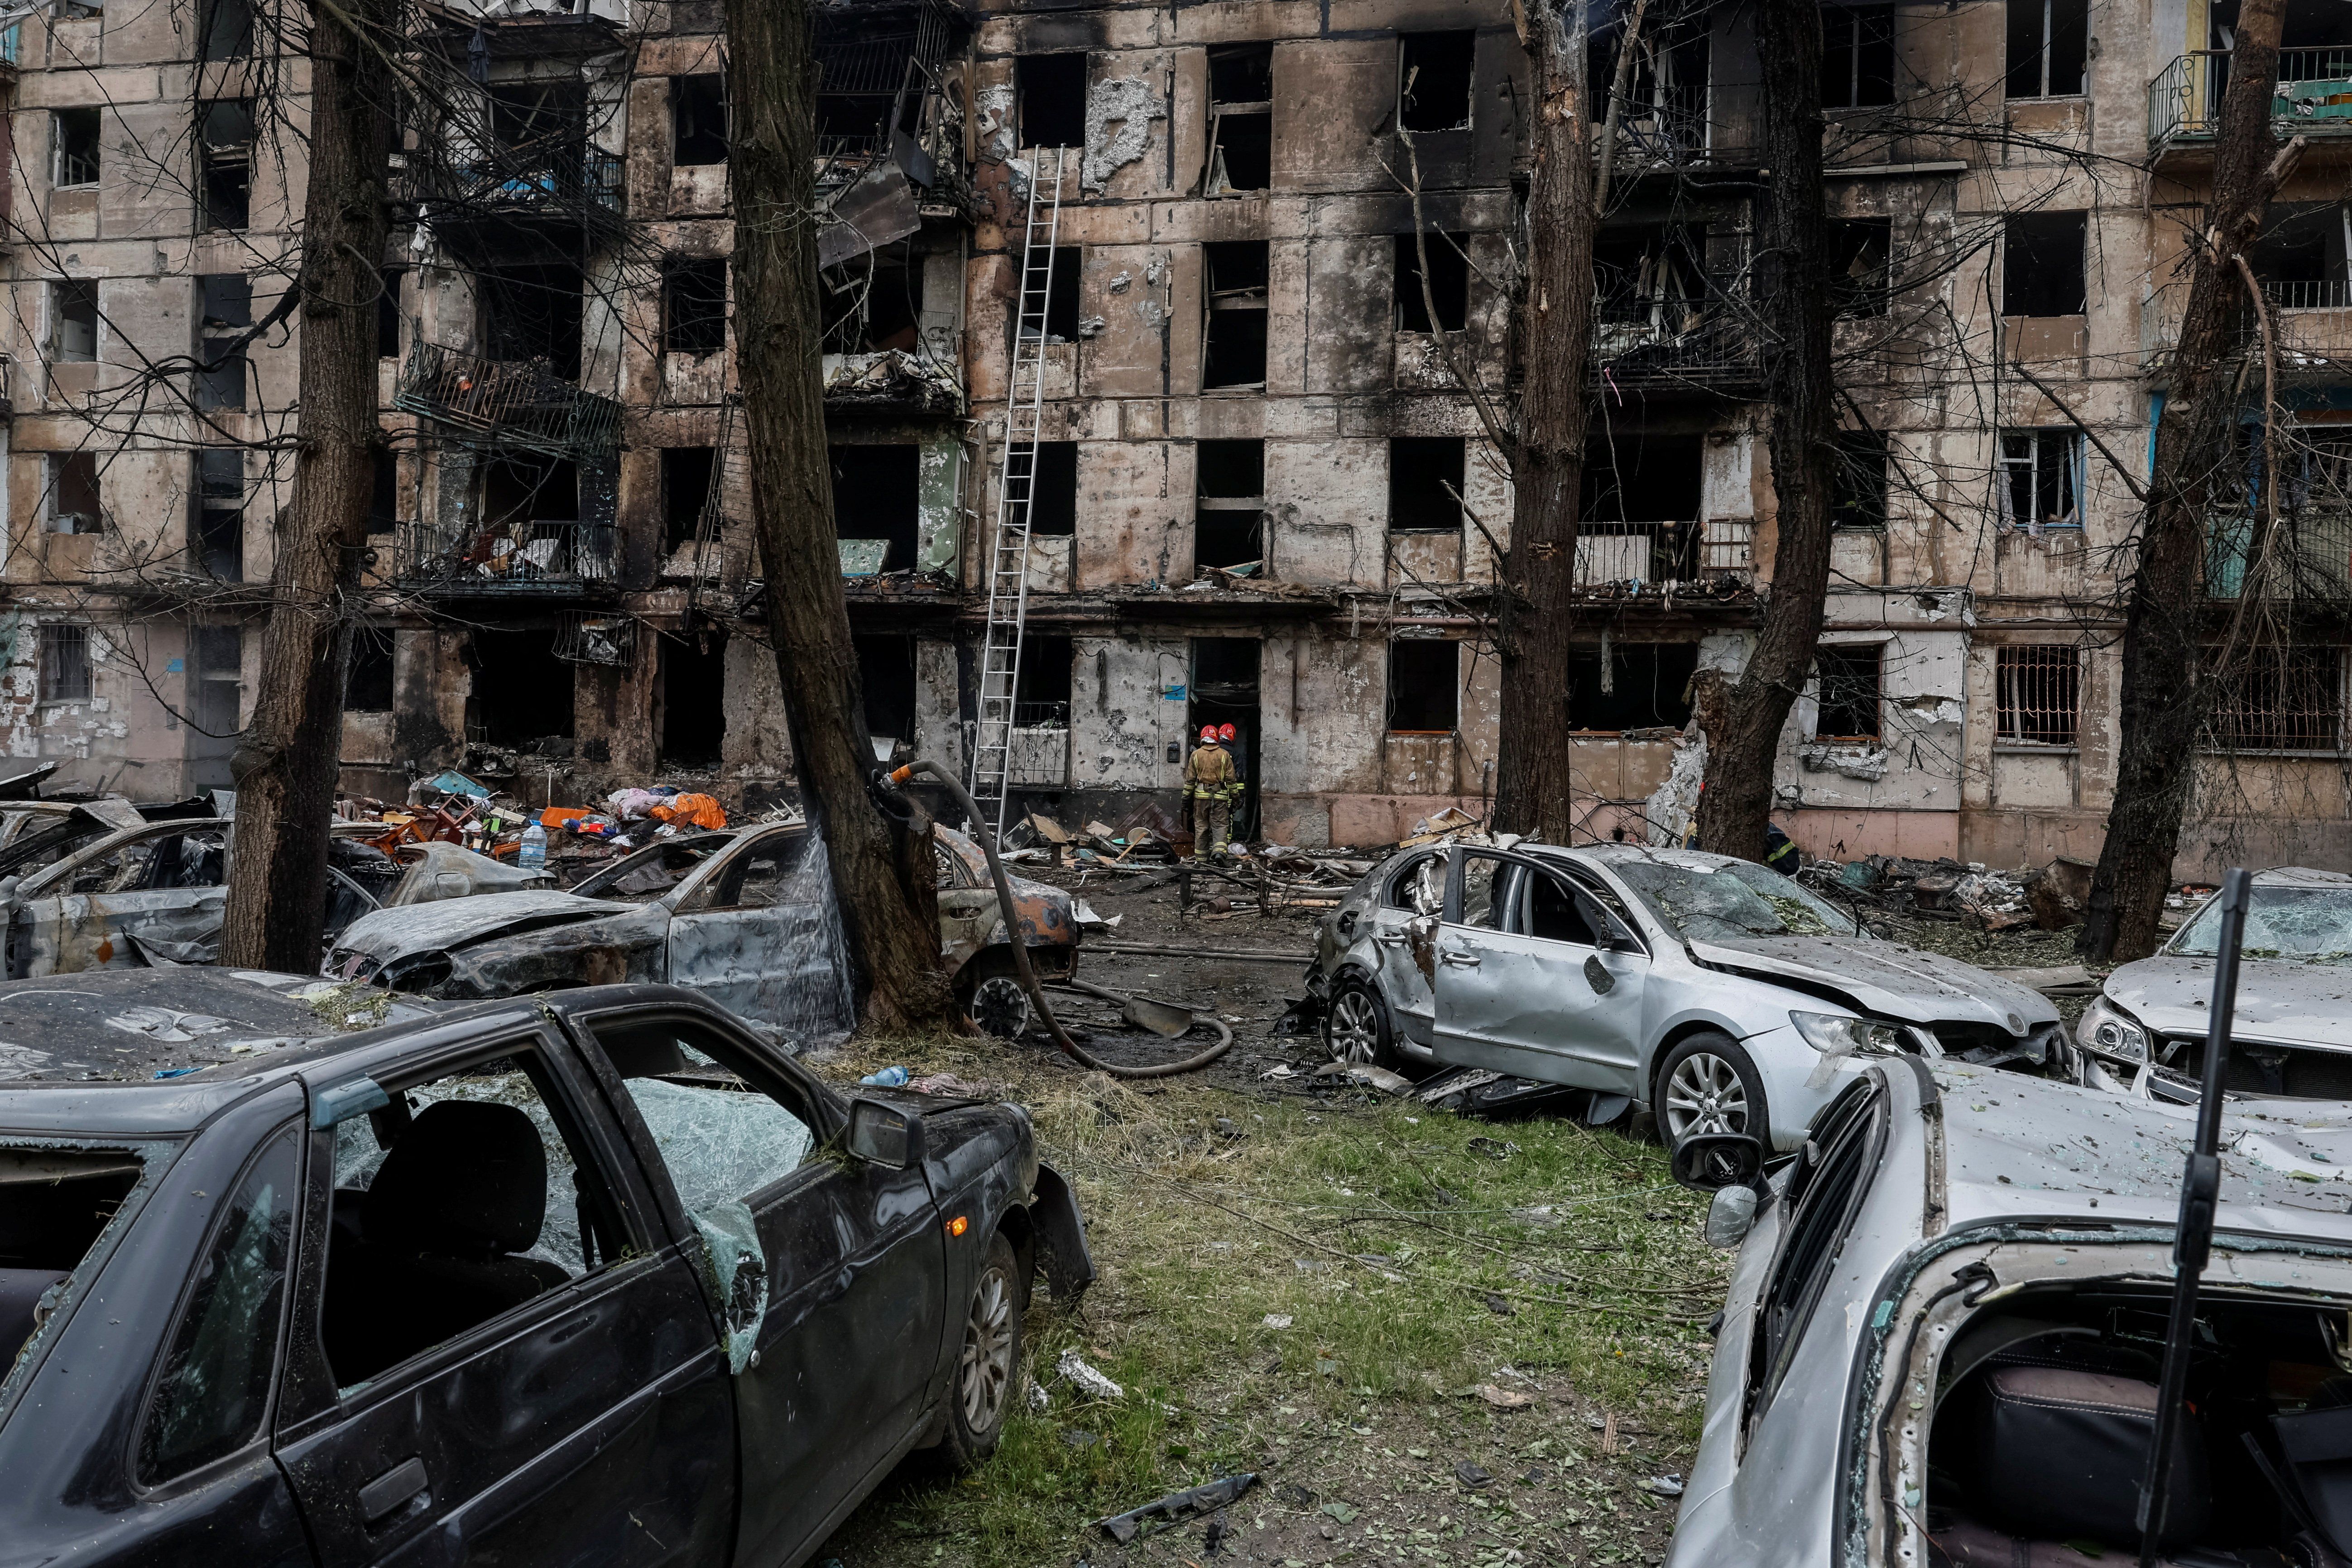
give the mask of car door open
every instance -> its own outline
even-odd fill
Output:
[[[1442,1060],[1612,1093],[1636,1094],[1647,962],[1636,940],[1586,891],[1540,858],[1498,850],[1457,847],[1449,863],[1444,910],[1434,942],[1435,1054]]]

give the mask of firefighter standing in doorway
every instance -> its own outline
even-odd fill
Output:
[[[1219,739],[1228,756],[1233,771],[1232,780],[1227,790],[1228,811],[1227,825],[1229,834],[1234,827],[1245,822],[1243,806],[1245,785],[1242,762],[1242,750],[1238,743],[1238,731],[1234,724],[1229,722],[1219,725]],[[1235,852],[1245,857],[1248,851],[1243,848]]]
[[[1200,744],[1184,763],[1184,793],[1191,805],[1195,858],[1226,852],[1231,795],[1237,780],[1233,755],[1223,748],[1216,725],[1203,725],[1200,732]]]

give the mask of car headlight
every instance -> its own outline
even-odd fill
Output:
[[[2137,1062],[2147,1060],[2150,1042],[2143,1027],[2110,1003],[2104,994],[2091,1001],[2076,1025],[2075,1040],[2082,1048],[2113,1058]]]
[[[1844,1055],[1861,1051],[1893,1054],[1918,1048],[1911,1032],[1902,1026],[1858,1017],[1791,1011],[1790,1020],[1807,1043],[1826,1055]]]

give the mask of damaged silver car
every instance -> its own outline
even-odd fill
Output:
[[[2352,1100],[2352,875],[2296,868],[2256,873],[2242,949],[2233,1051],[2225,1066],[2224,1089],[2231,1093]],[[2184,1101],[2197,1099],[2221,921],[2219,897],[2198,908],[2157,955],[2116,968],[2077,1023],[2078,1080],[2093,1087]]]
[[[479,999],[625,981],[665,982],[686,987],[798,1043],[844,1032],[855,1022],[849,959],[835,909],[823,842],[798,821],[667,839],[626,856],[566,890],[495,894],[450,904],[381,910],[354,921],[336,942],[322,973],[444,999]],[[975,987],[1012,973],[1008,940],[992,892],[950,887],[939,893],[944,951],[969,1005]],[[1066,974],[1073,966],[1078,936],[1069,894],[1016,879],[1016,911],[1034,962],[1049,974]],[[953,883],[980,851],[962,837],[940,828],[943,881]]]
[[[1629,1103],[1654,1110],[1670,1143],[1700,1132],[1751,1132],[1780,1151],[1797,1148],[1812,1116],[1839,1089],[1845,1064],[1877,1053],[1916,1053],[2041,1069],[2067,1050],[2057,1010],[2038,993],[1951,959],[1877,939],[1854,917],[1778,872],[1733,858],[1620,843],[1568,848],[1523,843],[1513,849],[1454,845],[1412,849],[1374,868],[1321,923],[1307,986],[1324,1008],[1326,1040],[1337,1058],[1399,1069],[1442,1061],[1591,1090],[1592,1120],[1608,1120]]]

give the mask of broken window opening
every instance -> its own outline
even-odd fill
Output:
[[[188,680],[186,686],[188,736],[188,788],[232,788],[231,754],[242,721],[242,630],[237,625],[197,624],[189,627]]]
[[[1265,377],[1270,251],[1266,241],[1213,242],[1203,246],[1205,312],[1202,389],[1263,388]]]
[[[1030,634],[1024,638],[1013,707],[1015,727],[1063,729],[1068,725],[1073,697],[1074,664],[1074,640],[1067,636]]]
[[[916,733],[917,694],[915,639],[911,637],[863,635],[852,637],[857,658],[868,736],[912,745]],[[877,744],[877,761],[890,760]]]
[[[2003,219],[2003,313],[2009,316],[2048,317],[2083,314],[2086,305],[2086,215],[2085,211],[2017,213]]]
[[[2077,648],[2070,645],[2017,645],[1999,647],[1996,651],[1998,738],[2004,742],[2073,746],[2077,741],[2082,659]]]
[[[478,628],[471,634],[472,691],[468,715],[469,738],[488,744],[524,752],[548,738],[569,739],[574,735],[574,681],[576,667],[555,654],[556,630],[538,628]]]
[[[577,467],[570,461],[529,458],[493,458],[480,465],[480,517],[487,529],[511,534],[539,522],[577,523],[580,517],[580,486]]]
[[[1261,193],[1271,187],[1271,111],[1249,112],[1220,107],[1213,111],[1209,171],[1204,184],[1205,195]]]
[[[1212,46],[1207,54],[1208,83],[1211,101],[1218,106],[1253,108],[1269,105],[1272,98],[1271,69],[1274,47],[1269,42]]]
[[[1057,247],[1045,258],[1044,329],[1047,342],[1075,342],[1080,333],[1080,275],[1083,252],[1077,247]],[[1027,293],[1021,302],[1020,313],[1025,317],[1034,309],[1034,293]],[[1034,288],[1024,256],[1023,286],[1025,291]],[[1024,321],[1016,329],[1024,333],[1030,330]]]
[[[1085,145],[1088,56],[1083,53],[1022,55],[1013,63],[1020,146],[1028,149],[1051,148],[1081,148]]]
[[[1706,231],[1704,226],[1679,224],[1643,224],[1612,227],[1596,237],[1594,249],[1594,323],[1602,342],[1617,352],[1686,333],[1700,326],[1707,305]]]
[[[27,1281],[40,1292],[62,1284],[82,1264],[131,1197],[142,1176],[142,1157],[132,1150],[73,1147],[43,1139],[0,1150],[0,1189],[7,1197],[0,1206],[0,1268],[49,1277]],[[12,1364],[42,1320],[38,1312],[16,1306],[0,1327],[0,1360]]]
[[[708,446],[664,448],[660,455],[665,552],[672,552],[698,538],[700,521],[710,497],[716,464],[716,448]]]
[[[215,62],[247,58],[252,52],[254,21],[250,0],[205,0],[201,8],[199,61]]]
[[[1880,645],[1822,647],[1816,652],[1817,700],[1813,739],[1823,742],[1877,742],[1882,733],[1881,706],[1884,646]]]
[[[379,447],[372,452],[371,494],[368,528],[371,535],[393,532],[400,521],[398,459],[396,453],[388,447]]]
[[[98,461],[94,451],[50,454],[46,458],[47,500],[46,530],[50,533],[82,534],[100,532],[102,522]]]
[[[1599,647],[1572,649],[1569,662],[1569,728],[1580,733],[1605,734],[1659,728],[1681,729],[1691,713],[1690,688],[1697,667],[1698,646],[1695,643],[1631,644],[1612,641]]]
[[[512,153],[525,154],[517,163],[551,154],[569,160],[577,157],[586,142],[588,114],[587,90],[584,82],[572,81],[503,81],[488,84],[483,89],[488,133],[496,146]]]
[[[2010,429],[2001,431],[2000,504],[2001,528],[2036,532],[2044,528],[2077,528],[2082,526],[2081,501],[2084,479],[2084,444],[2078,431],[2068,429]]]
[[[2347,291],[2347,249],[2352,247],[2352,208],[2336,202],[2318,203],[2273,203],[2267,212],[2264,230],[2248,251],[2248,261],[2263,284],[2264,296],[2275,309],[2342,308],[2352,303],[2352,292]]]
[[[894,129],[920,140],[931,87],[945,63],[949,35],[937,8],[926,8],[913,30],[882,30],[875,17],[852,11],[840,16],[837,26],[819,20],[815,51],[820,75],[815,108],[818,157],[852,160],[887,148]]]
[[[219,581],[243,581],[243,527],[246,489],[244,452],[237,447],[207,447],[198,451],[198,500],[194,552],[199,570]]]
[[[347,671],[344,707],[353,712],[387,712],[393,710],[395,670],[394,633],[392,628],[362,625],[354,628]]]
[[[2244,649],[2238,668],[2219,672],[2221,689],[2210,721],[2211,746],[2221,751],[2279,751],[2331,752],[2342,750],[2344,649],[2336,647],[2268,647]]]
[[[1400,35],[1398,124],[1402,130],[1415,133],[1466,129],[1471,125],[1475,37],[1473,30]]]
[[[1077,515],[1077,443],[1069,441],[1037,442],[1025,476],[1016,472],[1019,452],[1008,456],[1007,481],[1014,487],[1008,499],[1017,503],[1025,499],[1029,532],[1037,537],[1070,537],[1076,533]]]
[[[489,359],[514,362],[541,362],[558,378],[577,381],[583,363],[585,279],[581,268],[572,265],[507,267],[479,273],[476,279],[481,333]]]
[[[201,328],[207,333],[241,331],[252,325],[252,279],[247,273],[200,275],[198,279],[200,299]]]
[[[710,73],[672,78],[673,163],[679,166],[701,166],[725,163],[729,152],[729,122],[724,75]]]
[[[1406,638],[1391,641],[1389,651],[1388,727],[1391,733],[1452,733],[1458,726],[1460,669],[1459,643],[1452,639]]]
[[[715,630],[688,638],[665,635],[659,640],[660,764],[667,768],[709,770],[720,766],[726,732],[725,673],[727,637]]]
[[[1822,105],[1826,110],[1886,106],[1895,101],[1895,16],[1892,5],[1849,6],[1832,5],[1822,6],[1823,61],[1822,75]]]
[[[1465,330],[1470,269],[1467,255],[1468,235],[1431,231],[1420,236],[1409,233],[1396,236],[1394,285],[1397,331],[1425,333],[1433,331],[1428,305],[1433,299],[1437,311],[1436,330],[1453,333]],[[1423,292],[1421,260],[1425,248],[1428,264],[1428,289]]]
[[[197,137],[198,184],[201,226],[207,231],[240,230],[250,223],[255,126],[250,101],[226,99],[201,104]]]
[[[916,564],[920,521],[919,450],[913,443],[838,444],[830,447],[836,538],[845,545],[857,542],[886,546],[868,572],[908,571]],[[850,552],[845,551],[845,571]]]
[[[247,406],[248,361],[243,347],[232,351],[207,346],[207,361],[198,368],[195,384],[195,406],[200,410],[239,410]]]
[[[1583,472],[1581,518],[1595,522],[1696,521],[1702,509],[1705,458],[1703,440],[1700,437],[1629,433],[1589,445]]]
[[[1231,569],[1264,561],[1265,443],[1261,440],[1215,439],[1199,441],[1196,446],[1194,563],[1196,570],[1210,567]]]
[[[2008,0],[2006,95],[2011,98],[2068,97],[2084,93],[2088,39],[2088,0]]]
[[[1457,533],[1463,525],[1461,496],[1465,483],[1466,441],[1460,437],[1392,437],[1389,443],[1389,531],[1392,533]]]
[[[405,268],[391,267],[381,269],[376,314],[377,353],[379,358],[397,358],[401,351],[402,321],[402,288]]]
[[[1831,221],[1832,293],[1835,313],[1842,318],[1882,317],[1887,312],[1891,285],[1892,219],[1880,217]]]
[[[1888,516],[1889,447],[1885,433],[1865,429],[1839,431],[1836,440],[1837,454],[1832,483],[1832,528],[1879,531],[1886,526]]]
[[[39,643],[39,675],[40,700],[48,703],[87,701],[92,697],[92,673],[87,626],[51,622],[41,625]]]
[[[722,351],[726,345],[728,264],[719,258],[674,261],[667,272],[663,289],[666,352],[699,356]]]
[[[51,356],[53,363],[92,363],[98,358],[99,291],[96,280],[62,279],[50,284],[52,317]]]
[[[922,262],[901,246],[893,246],[889,258],[872,251],[822,276],[820,297],[824,353],[858,354],[897,351],[911,353],[918,349],[922,298]],[[1071,314],[1075,331],[1075,286]]]
[[[96,107],[54,110],[51,115],[52,141],[52,184],[58,188],[90,186],[99,184],[101,155],[101,111]]]

